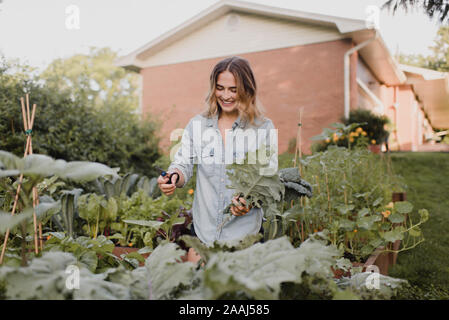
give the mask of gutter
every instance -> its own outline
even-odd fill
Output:
[[[375,36],[367,40],[348,50],[344,55],[344,115],[345,119],[349,119],[350,107],[350,59],[349,61],[350,55],[364,47],[373,41],[378,38],[379,34],[377,29],[375,29]]]

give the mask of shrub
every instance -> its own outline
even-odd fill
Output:
[[[390,123],[390,122],[387,116],[383,115],[382,116],[374,114],[372,111],[364,109],[358,109],[356,110],[352,110],[349,115],[349,118],[347,119],[342,118],[341,121],[346,125],[354,123],[361,123],[361,128],[366,132],[368,137],[371,144],[381,144],[388,139],[389,133],[386,129],[385,126]],[[375,140],[375,143],[372,143],[372,140]]]
[[[26,93],[30,93],[30,106],[37,105],[33,129],[33,153],[45,154],[52,157],[68,161],[83,160],[103,163],[111,167],[121,167],[121,173],[128,172],[135,172],[150,176],[158,175],[152,164],[161,156],[158,146],[159,139],[156,135],[158,127],[155,123],[149,120],[140,120],[138,115],[129,112],[118,107],[96,110],[88,107],[69,90],[61,92],[43,85],[37,76],[32,78],[14,70],[13,65],[3,60],[0,64],[0,137],[0,149],[9,151],[18,156],[23,156],[24,148],[23,120],[20,100]]]

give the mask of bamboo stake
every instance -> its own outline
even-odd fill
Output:
[[[22,113],[24,128],[25,132],[32,129],[34,121],[36,106],[36,104],[33,104],[33,107],[31,119],[30,120],[29,103],[29,94],[26,94],[27,107],[25,110],[24,100],[25,99],[21,98],[21,105]],[[17,206],[22,183],[23,179],[23,173],[19,177],[19,183],[17,189],[12,211],[11,213],[12,217],[15,213]],[[4,240],[2,250],[0,257],[0,266],[3,262],[4,257],[6,250],[7,244],[9,237],[10,231],[11,230],[7,229]],[[32,153],[31,135],[27,133],[26,147],[25,145],[24,157]],[[37,242],[36,216],[34,211],[34,221],[35,243],[35,250],[36,254],[38,253]],[[35,193],[34,187],[33,192],[33,209],[36,204],[35,198],[35,194],[37,199],[37,189]]]
[[[37,191],[35,187],[34,187],[32,191],[33,197],[33,219],[34,237],[35,249],[35,253],[38,254],[38,240],[37,223],[37,219],[35,209],[36,205]],[[29,94],[26,94],[27,119],[28,121],[28,130],[32,130],[32,122],[30,116]],[[31,135],[30,133],[27,137],[29,141],[29,154],[33,154],[32,148]],[[35,105],[34,103],[32,112],[33,112],[33,117],[35,112],[36,104]],[[33,118],[33,122],[34,121],[34,117]]]

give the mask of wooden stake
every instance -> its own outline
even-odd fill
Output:
[[[26,94],[26,109],[25,107],[23,98],[21,98],[21,104],[22,112],[24,127],[25,132],[32,129],[34,121],[36,106],[36,104],[33,104],[33,108],[31,118],[30,117],[29,98],[29,94]],[[12,211],[11,213],[12,217],[15,213],[17,206],[22,183],[23,179],[23,173],[19,177],[19,183],[17,189]],[[0,266],[3,262],[5,253],[10,232],[9,228],[5,234],[2,250],[0,257]],[[27,134],[26,147],[25,145],[24,158],[29,154],[33,154],[32,149],[31,134]],[[35,253],[38,254],[37,229],[37,218],[34,210],[33,214],[35,246]],[[33,209],[39,201],[36,188],[33,188]],[[41,246],[42,249],[42,243]]]

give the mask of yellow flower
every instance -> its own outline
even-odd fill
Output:
[[[314,233],[317,233],[319,231],[316,229],[314,229]]]
[[[357,133],[359,133],[363,131],[364,130],[360,127],[359,126],[356,130]]]
[[[354,142],[354,138],[352,137],[351,136],[349,140],[351,143]]]
[[[366,136],[368,134],[364,131],[363,131],[360,133],[364,136]]]
[[[383,212],[382,211],[382,215],[386,218],[391,214],[391,211],[387,210]]]
[[[47,240],[51,239],[51,235],[47,236],[47,237],[46,241]]]
[[[330,141],[330,139],[328,137],[325,141],[327,142],[325,143],[329,143]]]
[[[333,135],[333,141],[335,142],[339,140],[337,139],[339,139],[337,134],[335,132]]]
[[[356,229],[354,229],[353,232],[356,233],[359,231]]]
[[[354,137],[358,137],[360,133],[356,132],[355,134],[354,132]]]
[[[188,194],[192,195],[194,192],[194,190],[193,189],[189,189],[188,192]]]
[[[371,142],[371,144],[374,144],[372,145],[376,144],[376,140],[372,139]]]
[[[133,246],[133,243],[129,243],[128,246],[131,247]]]

